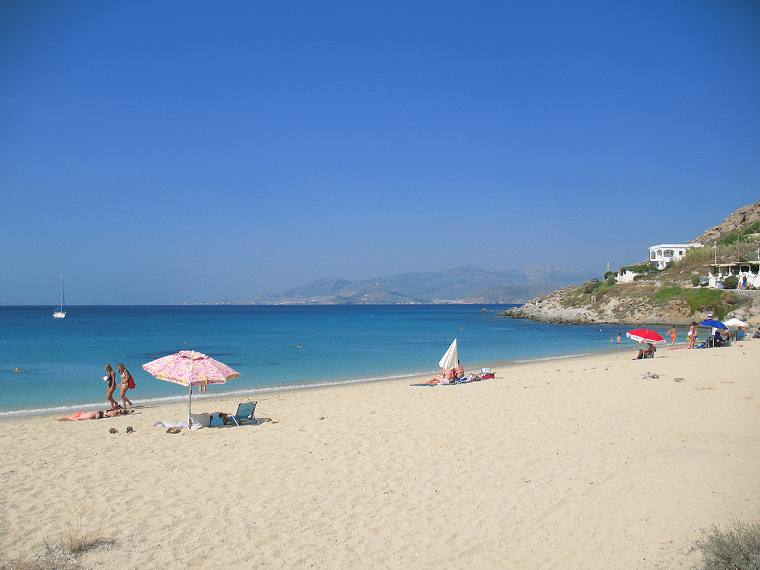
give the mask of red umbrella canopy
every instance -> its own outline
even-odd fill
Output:
[[[646,342],[656,343],[661,342],[665,342],[665,339],[657,332],[651,329],[639,328],[630,331],[626,333],[626,336],[639,343]]]

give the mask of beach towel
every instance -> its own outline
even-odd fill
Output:
[[[188,429],[188,424],[185,422],[158,421],[153,424],[155,426],[153,427],[169,428]],[[191,429],[194,430],[201,429],[202,426],[194,424]]]

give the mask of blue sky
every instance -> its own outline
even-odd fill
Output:
[[[735,209],[760,197],[760,2],[409,2],[390,3],[198,2],[60,3],[25,1],[0,3],[0,304],[55,302],[58,272],[64,271],[71,303],[160,303],[194,299],[235,299],[280,289],[329,275],[353,278],[472,264],[496,270],[544,264],[602,271],[609,260],[614,266],[644,258],[648,243],[691,239]]]

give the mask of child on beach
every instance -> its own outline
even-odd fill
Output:
[[[118,363],[117,368],[121,376],[122,382],[121,381],[120,399],[122,400],[124,410],[128,409],[128,405],[133,408],[135,406],[126,395],[128,390],[135,388],[135,383],[132,375],[125,367],[122,363]]]
[[[104,368],[107,373],[106,381],[107,383],[107,392],[106,394],[107,400],[111,405],[111,410],[119,407],[118,402],[112,397],[115,391],[116,385],[116,376],[115,372],[110,364],[106,364]]]
[[[688,349],[694,349],[696,345],[697,340],[698,336],[697,327],[696,321],[691,323],[687,336],[688,341],[687,346]]]
[[[677,336],[677,331],[674,324],[668,332],[671,338],[671,346],[674,346],[676,342]]]

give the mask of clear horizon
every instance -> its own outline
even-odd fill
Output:
[[[422,2],[363,6],[342,3],[254,5],[237,1],[217,7],[191,2],[112,4],[9,2],[0,7],[0,179],[3,219],[0,228],[0,305],[55,305],[60,272],[66,275],[67,302],[73,305],[133,305],[250,298],[330,277],[361,278],[472,265],[496,271],[543,265],[596,273],[645,259],[648,244],[688,241],[722,221],[731,211],[760,199],[760,4],[750,1],[678,3],[674,2],[484,3],[473,5]]]

